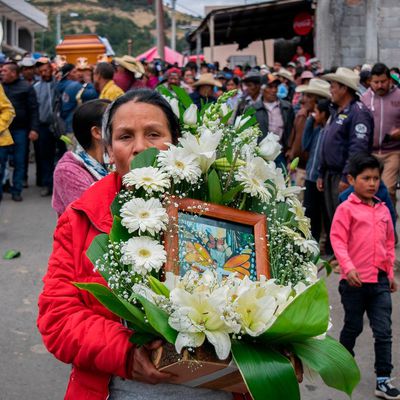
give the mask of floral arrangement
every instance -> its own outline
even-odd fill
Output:
[[[225,94],[214,104],[205,106],[199,112],[184,91],[178,88],[172,93],[163,88],[163,94],[180,120],[183,134],[178,143],[169,145],[168,151],[149,149],[133,158],[130,172],[123,177],[124,188],[117,195],[112,205],[113,225],[110,233],[97,236],[86,254],[108,283],[108,287],[93,283],[75,283],[79,288],[89,291],[106,307],[126,321],[127,326],[133,328],[132,342],[141,345],[160,337],[175,346],[177,352],[202,346],[206,341],[214,346],[218,359],[233,358],[253,399],[300,399],[299,388],[294,369],[289,359],[282,354],[289,351],[301,360],[305,371],[311,370],[319,373],[326,384],[351,395],[360,378],[359,371],[352,357],[338,342],[326,335],[329,325],[329,300],[324,280],[317,280],[318,245],[311,236],[309,222],[297,197],[301,189],[290,185],[289,178],[273,161],[280,152],[279,138],[271,133],[258,144],[261,133],[251,110],[230,124],[232,113],[225,104],[232,92]],[[255,280],[232,273],[221,277],[214,268],[188,270],[182,277],[169,272],[164,273],[162,268],[168,257],[164,243],[174,221],[170,220],[166,209],[182,198],[188,198],[267,215],[267,238],[271,279],[262,276]]]

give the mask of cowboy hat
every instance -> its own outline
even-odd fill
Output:
[[[123,57],[115,57],[114,59],[116,63],[134,74],[137,79],[141,78],[145,73],[145,71],[143,65],[133,57],[128,55],[124,55]]]
[[[321,79],[316,78],[312,78],[309,83],[308,85],[300,85],[294,90],[298,93],[305,93],[312,94],[323,97],[328,99],[331,97],[330,92],[330,85],[328,82]]]
[[[291,71],[286,70],[285,68],[281,68],[279,71],[274,73],[274,75],[282,77],[288,80],[293,82],[294,80],[293,75],[289,72]]]
[[[21,67],[25,67],[29,68],[34,67],[36,62],[35,61],[32,57],[25,57],[20,61],[19,66]]]
[[[209,85],[213,86],[222,87],[222,86],[221,82],[215,79],[214,80],[213,74],[209,73],[201,74],[199,80],[195,82],[192,86],[195,87],[203,86],[205,85]]]
[[[321,78],[328,81],[332,81],[337,82],[348,87],[348,88],[352,89],[357,92],[358,92],[359,81],[360,79],[356,73],[350,69],[343,67],[339,67],[335,73],[324,74]]]
[[[249,70],[251,71],[247,72],[243,79],[243,82],[252,82],[258,84],[260,84],[261,79],[261,75],[260,71],[256,70]]]

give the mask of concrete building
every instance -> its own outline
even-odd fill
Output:
[[[367,62],[372,64],[378,61],[385,63],[390,66],[400,66],[400,0],[318,0],[316,4],[316,17],[315,50],[317,56],[325,67],[338,66],[353,66]]]
[[[27,52],[34,52],[34,33],[48,29],[48,22],[47,15],[35,7],[23,0],[0,0],[0,19],[2,35],[1,50],[7,55],[23,54]]]

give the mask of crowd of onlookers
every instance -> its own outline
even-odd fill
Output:
[[[339,67],[325,72],[317,58],[312,58],[299,46],[293,60],[284,66],[277,62],[273,65],[223,67],[216,64],[190,62],[183,67],[166,64],[160,60],[151,62],[140,61],[130,56],[117,57],[112,60],[105,57],[95,65],[90,65],[85,57],[79,57],[73,65],[60,56],[52,60],[46,57],[35,58],[26,56],[20,60],[6,59],[1,67],[1,80],[4,93],[0,93],[1,111],[0,130],[0,199],[4,192],[10,192],[13,201],[21,201],[23,188],[28,186],[28,162],[33,156],[36,163],[36,185],[41,187],[41,196],[53,196],[53,206],[59,214],[70,200],[67,191],[59,191],[57,182],[65,180],[65,175],[76,164],[90,165],[89,175],[103,176],[106,172],[106,151],[101,141],[101,115],[109,101],[113,101],[127,91],[138,88],[154,89],[160,85],[167,87],[179,86],[187,92],[197,106],[214,101],[226,91],[237,90],[227,103],[237,117],[252,106],[264,137],[270,133],[278,134],[282,151],[275,161],[284,168],[296,158],[300,158],[298,168],[292,179],[298,184],[305,186],[304,203],[307,215],[311,218],[313,235],[318,241],[323,231],[328,232],[341,192],[347,189],[348,161],[352,154],[360,151],[374,152],[384,165],[383,180],[395,223],[396,188],[400,164],[400,92],[397,88],[400,81],[400,72],[398,68],[389,69],[383,64],[357,66],[353,69]],[[88,115],[97,124],[99,132],[96,138],[82,120]],[[84,103],[88,103],[83,116],[75,111]],[[326,254],[333,254],[328,238],[325,248]],[[91,104],[95,98],[104,101]],[[70,146],[75,149],[65,154]],[[12,121],[9,129],[6,121]]]

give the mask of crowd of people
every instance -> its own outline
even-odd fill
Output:
[[[380,63],[352,68],[340,67],[325,71],[318,60],[299,50],[293,60],[284,67],[277,62],[272,66],[240,66],[219,68],[219,64],[189,63],[183,68],[160,61],[148,63],[126,55],[92,65],[82,56],[73,64],[42,57],[35,59],[28,56],[19,61],[8,60],[1,67],[0,106],[0,200],[9,191],[13,201],[22,202],[22,191],[28,184],[28,167],[30,142],[33,146],[36,168],[36,184],[41,187],[40,196],[52,196],[52,206],[60,218],[67,211],[76,224],[91,225],[77,212],[88,207],[83,200],[72,210],[67,206],[82,195],[93,183],[107,176],[110,156],[120,173],[126,171],[129,148],[120,137],[115,119],[116,112],[127,125],[140,124],[143,116],[137,105],[129,111],[127,104],[137,101],[150,111],[161,113],[158,117],[169,121],[165,129],[155,135],[144,130],[133,146],[133,156],[148,147],[163,147],[165,135],[170,143],[176,139],[170,112],[158,99],[152,98],[153,90],[162,85],[171,90],[177,86],[186,91],[196,106],[214,102],[227,91],[236,90],[226,103],[233,111],[232,122],[252,107],[262,133],[259,141],[272,134],[277,135],[282,149],[275,162],[288,172],[290,164],[298,158],[298,166],[291,179],[304,188],[303,201],[307,216],[311,219],[312,236],[321,243],[321,251],[332,264],[338,264],[343,278],[350,286],[341,286],[342,301],[347,315],[341,341],[352,353],[356,337],[362,330],[362,316],[366,310],[375,333],[377,361],[377,391],[390,399],[400,399],[400,392],[390,384],[391,362],[391,306],[387,298],[381,303],[381,292],[369,294],[377,299],[373,309],[366,297],[356,299],[361,306],[355,311],[351,290],[364,284],[387,284],[386,294],[397,289],[390,266],[373,265],[376,273],[358,274],[357,262],[361,260],[365,268],[365,258],[349,257],[348,242],[343,242],[344,232],[350,236],[353,228],[352,212],[360,216],[357,227],[359,233],[363,228],[362,221],[366,218],[377,218],[369,228],[376,239],[382,259],[373,260],[375,252],[368,261],[371,265],[393,257],[396,219],[396,195],[400,166],[400,70]],[[125,365],[116,359],[113,371],[109,364],[100,366],[109,374],[119,370],[118,376],[138,376],[143,381],[142,372],[129,363],[136,350],[131,350],[126,339],[127,332],[120,332]],[[383,201],[373,216],[355,210],[361,197],[361,203],[373,206],[375,201]],[[50,322],[43,316],[40,329],[46,331]],[[113,195],[118,184],[109,178],[108,184]],[[376,321],[377,313],[386,319],[384,326]],[[169,378],[152,372],[160,382]],[[338,227],[337,209],[344,215]],[[58,273],[55,269],[47,279],[51,281]],[[356,328],[351,316],[358,316]],[[133,122],[132,116],[136,111],[138,120]],[[84,246],[91,242],[82,236]],[[107,198],[104,207],[108,207],[111,197]],[[359,189],[362,178],[366,187]],[[61,246],[67,235],[59,238]],[[105,221],[98,220],[100,228]],[[386,309],[379,311],[378,304]],[[365,177],[365,172],[375,172]],[[63,357],[70,363],[71,357]]]

